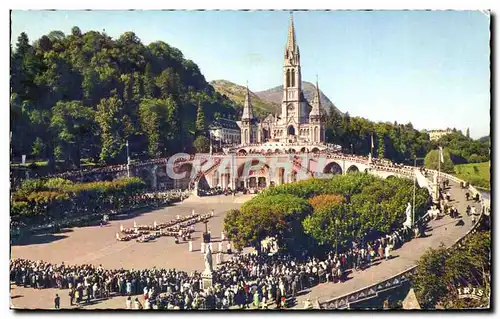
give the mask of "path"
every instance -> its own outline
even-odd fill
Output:
[[[450,181],[452,205],[456,207],[463,218],[464,226],[455,226],[458,220],[447,216],[438,220],[433,220],[429,224],[431,230],[427,232],[428,237],[414,239],[406,243],[398,249],[391,252],[394,258],[388,261],[384,261],[365,270],[356,272],[350,275],[351,279],[343,283],[326,283],[316,286],[306,294],[297,297],[297,302],[296,307],[302,308],[307,297],[312,301],[318,300],[322,302],[347,294],[390,278],[395,275],[415,265],[420,256],[430,247],[437,248],[442,242],[448,247],[452,245],[457,239],[465,235],[472,226],[471,218],[466,215],[465,210],[468,204],[472,206],[476,206],[476,210],[479,214],[479,204],[472,205],[472,201],[467,202],[465,198],[465,190],[462,190],[459,185]]]

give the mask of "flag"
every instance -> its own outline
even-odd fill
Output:
[[[443,150],[442,147],[439,147],[439,155],[441,163],[445,163],[444,162]]]

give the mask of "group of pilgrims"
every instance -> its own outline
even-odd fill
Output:
[[[129,309],[218,309],[241,308],[287,308],[291,300],[301,291],[325,282],[340,283],[344,282],[350,274],[364,270],[377,260],[390,259],[392,250],[398,248],[412,237],[411,230],[404,227],[399,230],[375,240],[367,242],[353,243],[351,247],[340,252],[330,252],[322,256],[312,257],[305,254],[294,256],[272,248],[273,242],[263,245],[262,250],[244,254],[240,251],[233,253],[228,239],[222,233],[217,254],[217,267],[212,271],[213,285],[209,289],[203,289],[201,273],[196,271],[190,274],[182,270],[159,268],[155,267],[143,270],[110,269],[89,264],[74,266],[63,264],[57,265],[41,261],[15,259],[10,261],[10,279],[15,285],[38,289],[51,288],[68,289],[69,305],[83,305],[95,300],[100,300],[115,296],[127,296],[125,307]],[[182,218],[174,224],[187,223],[193,220],[202,220],[210,216],[193,214],[197,217]],[[202,255],[207,250],[213,251],[210,243],[202,243],[201,251]],[[157,230],[159,226],[136,226],[135,229]],[[227,250],[223,249],[223,241],[227,241]],[[231,257],[225,261],[222,256],[227,254]],[[307,299],[305,307],[313,307]],[[191,239],[189,250],[193,252]]]
[[[177,218],[164,223],[157,223],[155,220],[153,225],[138,225],[134,220],[134,226],[131,228],[125,228],[120,224],[120,232],[115,234],[118,241],[129,241],[134,239],[138,242],[148,242],[157,238],[164,236],[174,237],[177,244],[181,238],[184,242],[191,239],[191,235],[195,230],[194,225],[201,222],[205,222],[214,216],[214,211],[204,214],[198,214],[193,210],[191,215],[183,216],[177,215]]]

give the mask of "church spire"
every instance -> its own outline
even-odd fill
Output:
[[[293,18],[293,12],[290,12],[290,23],[288,32],[287,47],[287,51],[295,52],[297,49],[297,54],[298,52],[298,48],[296,42],[295,32]]]
[[[250,96],[250,92],[248,88],[248,82],[247,80],[246,92],[243,111],[242,118],[242,120],[252,120],[254,119],[252,103],[251,102]]]
[[[310,118],[317,117],[319,117],[321,114],[321,99],[318,81],[318,77],[316,74],[316,89],[314,93],[313,99],[311,104],[312,108],[310,114],[309,113]]]

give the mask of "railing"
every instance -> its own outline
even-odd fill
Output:
[[[415,272],[417,266],[415,265],[395,275],[390,278],[338,297],[326,301],[321,303],[320,304],[321,309],[342,309],[349,308],[350,304],[373,298],[379,295],[378,293],[399,287],[404,283],[409,280],[411,274]],[[475,233],[476,229],[484,215],[483,212],[483,207],[481,207],[480,215],[476,222],[466,234],[454,242],[449,248],[454,248],[467,238],[470,234]],[[475,192],[480,195],[481,201],[481,205],[489,204],[489,201],[487,202],[483,199],[481,194],[473,187],[469,185],[469,190],[474,193]],[[440,173],[456,183],[464,182],[464,181],[448,174]]]

